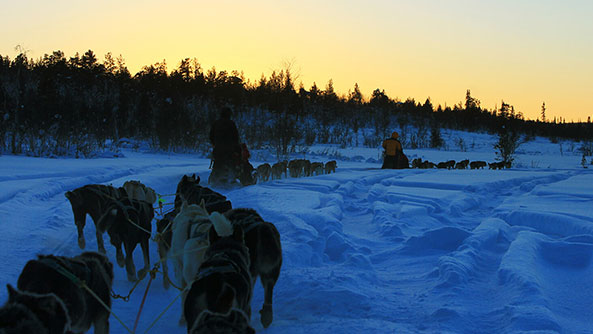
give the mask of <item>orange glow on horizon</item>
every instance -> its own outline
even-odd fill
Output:
[[[464,101],[466,89],[470,89],[473,97],[480,99],[482,108],[493,109],[504,101],[511,104],[528,119],[539,119],[542,102],[546,103],[546,118],[562,117],[569,121],[585,121],[592,113],[589,98],[593,92],[593,41],[593,23],[586,14],[593,12],[593,2],[572,0],[564,2],[526,0],[519,3],[509,0],[495,2],[454,0],[445,2],[436,0],[402,1],[373,0],[363,3],[333,0],[320,3],[310,0],[280,3],[267,0],[255,0],[248,3],[225,0],[209,3],[173,0],[165,4],[154,0],[117,2],[112,0],[93,5],[71,0],[45,1],[26,0],[4,6],[0,22],[0,55],[15,57],[15,45],[22,45],[34,60],[58,49],[68,57],[92,49],[100,61],[107,52],[123,56],[131,73],[136,73],[144,66],[165,60],[169,71],[177,67],[182,58],[197,58],[204,70],[211,69],[242,72],[252,82],[283,68],[286,62],[292,63],[293,72],[308,90],[314,82],[322,90],[331,78],[338,94],[347,94],[357,83],[367,99],[375,88],[384,89],[388,96],[404,101],[409,97],[422,104],[429,96],[434,106],[451,106]]]

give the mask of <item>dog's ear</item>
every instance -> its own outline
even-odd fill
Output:
[[[211,245],[217,241],[220,238],[217,233],[214,227],[215,226],[211,226],[209,230],[208,236],[209,244]]]
[[[9,296],[9,301],[13,301],[16,299],[19,294],[19,293],[11,284],[7,284],[7,288]]]
[[[201,177],[197,176],[195,183],[198,184],[200,183],[200,178]]]
[[[75,203],[78,204],[79,200],[78,201],[78,197],[76,193],[71,191],[67,191],[65,194],[65,196],[71,203]]]

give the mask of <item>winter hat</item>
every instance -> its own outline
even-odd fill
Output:
[[[399,135],[398,133],[394,131],[392,134],[392,138],[396,139],[400,136]]]

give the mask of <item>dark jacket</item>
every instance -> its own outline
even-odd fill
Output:
[[[237,128],[235,124],[231,119],[227,118],[220,118],[212,124],[209,137],[210,141],[214,147],[225,148],[239,145],[239,136]]]

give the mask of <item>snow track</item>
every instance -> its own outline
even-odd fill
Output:
[[[593,333],[593,290],[590,279],[593,275],[593,173],[576,170],[382,170],[374,168],[360,168],[361,164],[341,162],[337,173],[300,179],[289,178],[233,190],[215,189],[228,197],[235,207],[248,207],[257,210],[264,219],[275,224],[281,233],[284,263],[274,294],[274,323],[264,333],[357,333],[361,331],[381,333],[518,333],[533,331],[552,333]],[[162,194],[173,193],[181,175],[194,173],[207,180],[209,160],[189,157],[135,154],[124,159],[70,160],[38,160],[30,158],[0,157],[16,167],[13,173],[0,169],[0,212],[2,231],[0,238],[3,283],[15,284],[23,264],[40,252],[72,256],[79,253],[70,205],[63,195],[66,191],[91,183],[120,185],[127,180],[140,180]],[[159,275],[152,286],[139,328],[142,333],[179,292],[164,289]],[[128,303],[114,300],[114,311],[130,326],[134,321],[146,280],[139,285]],[[186,333],[186,329],[176,324],[182,308],[178,300],[150,332]],[[262,287],[258,282],[254,290],[252,324],[257,332],[262,332],[258,311],[263,301]],[[133,284],[126,280],[124,270],[116,266],[114,291],[126,295]],[[88,216],[85,231],[87,250],[96,250],[94,225]],[[111,318],[112,333],[125,333],[123,327]],[[150,243],[151,262],[157,259],[156,244]],[[108,256],[115,264],[115,250],[107,245]],[[134,254],[137,265],[142,261],[138,248]],[[6,292],[0,290],[0,299],[6,299]]]

